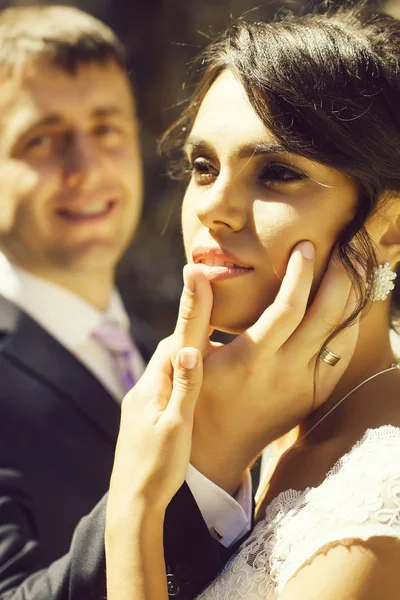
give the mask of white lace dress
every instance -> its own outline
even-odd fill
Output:
[[[400,427],[384,426],[368,430],[352,450],[337,462],[320,486],[302,491],[288,490],[278,495],[267,507],[264,519],[257,524],[249,538],[245,541],[214,582],[199,596],[196,600],[272,600],[278,598],[286,584],[301,567],[321,549],[341,540],[357,539],[366,540],[375,536],[387,536],[400,538]]]

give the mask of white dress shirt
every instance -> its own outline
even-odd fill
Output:
[[[128,331],[130,327],[129,319],[117,290],[113,290],[108,309],[103,313],[78,296],[68,290],[16,267],[9,262],[4,255],[0,254],[0,294],[23,310],[75,357],[98,379],[118,403],[122,402],[123,390],[110,353],[99,343],[91,335],[107,317],[116,321]],[[210,530],[217,533],[221,543],[228,547],[250,530],[252,506],[252,495],[250,475],[248,473],[236,500],[189,465],[187,482]],[[136,380],[144,372],[145,364],[140,357],[134,356],[131,367]]]

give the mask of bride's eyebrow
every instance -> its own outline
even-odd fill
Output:
[[[248,144],[241,146],[235,150],[235,154],[240,159],[267,154],[277,155],[284,154],[288,154],[287,150],[279,142],[273,141],[261,141],[257,142],[252,142]]]
[[[235,158],[244,159],[266,154],[273,155],[289,154],[287,150],[277,141],[267,141],[261,140],[242,145],[234,149],[231,155]],[[187,153],[192,148],[210,155],[215,155],[216,151],[210,143],[200,138],[194,137],[189,137],[184,145],[184,149]]]

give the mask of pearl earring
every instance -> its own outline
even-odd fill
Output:
[[[372,288],[371,299],[373,301],[384,301],[395,287],[394,281],[398,275],[391,269],[389,262],[384,264],[373,268],[370,284]]]

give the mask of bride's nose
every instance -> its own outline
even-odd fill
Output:
[[[211,230],[226,229],[236,232],[244,228],[247,217],[247,208],[244,190],[237,185],[234,180],[229,181],[221,179],[217,180],[214,184],[203,190],[197,203],[196,208],[197,216],[203,225]]]

